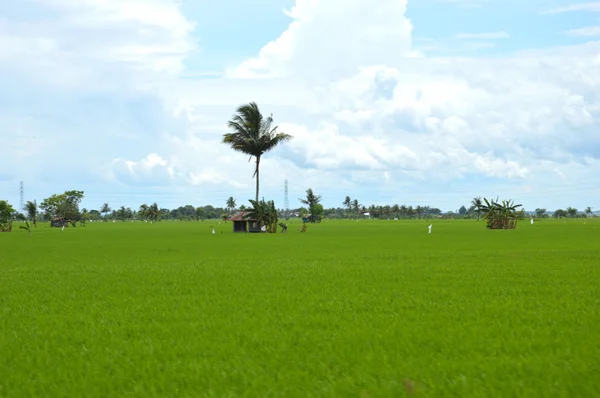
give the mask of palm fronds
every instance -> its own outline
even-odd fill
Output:
[[[502,200],[501,203],[498,199],[494,200],[489,200],[483,197],[483,201],[477,207],[477,211],[483,213],[483,217],[486,222],[486,228],[491,229],[515,229],[518,221],[518,216],[517,209],[523,205],[519,204],[515,204],[513,200]]]

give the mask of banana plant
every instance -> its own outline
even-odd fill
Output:
[[[517,224],[518,218],[517,209],[523,205],[517,204],[512,200],[502,200],[501,203],[498,199],[494,200],[489,200],[485,197],[482,202],[476,207],[479,213],[483,214],[483,218],[486,222],[486,227],[489,229],[515,229]]]
[[[23,229],[28,231],[28,235],[31,236],[31,226],[27,220],[25,223],[27,225],[23,226],[24,225],[19,226],[20,229]]]

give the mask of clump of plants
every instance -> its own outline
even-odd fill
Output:
[[[4,200],[0,200],[0,232],[12,232],[12,216],[15,210],[8,202]]]
[[[486,228],[491,229],[515,229],[520,215],[517,209],[523,206],[520,204],[516,204],[511,200],[489,200],[484,198],[482,203],[478,207],[478,211],[483,214],[483,218],[486,222]]]
[[[278,213],[273,200],[265,202],[264,198],[261,202],[254,200],[249,200],[253,207],[249,210],[250,212],[249,217],[255,219],[259,224],[264,226],[267,232],[272,233],[276,233],[278,225]]]
[[[21,229],[23,229],[28,231],[28,235],[31,236],[31,226],[28,221],[26,221],[24,226],[22,225],[18,227]]]

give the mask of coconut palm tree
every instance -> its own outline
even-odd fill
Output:
[[[321,195],[316,195],[311,188],[306,190],[306,199],[300,198],[299,199],[300,202],[306,205],[308,205],[310,214],[309,218],[311,222],[320,222],[322,214],[322,206],[319,204],[322,198]]]
[[[586,215],[589,217],[592,213],[592,208],[588,206],[585,210]]]
[[[353,207],[355,214],[356,212],[357,217],[359,216],[360,206],[360,205],[357,199],[354,199],[352,202],[352,209]]]
[[[149,214],[148,212],[149,208],[150,207],[146,204],[142,204],[139,209],[137,213],[140,220],[144,220],[144,219],[148,218]]]
[[[342,204],[348,211],[350,211],[352,207],[352,201],[350,197],[348,196],[346,196],[345,199]]]
[[[105,219],[106,217],[106,215],[111,212],[111,208],[109,207],[108,203],[104,203],[101,208],[100,211],[104,216]]]
[[[293,136],[283,133],[277,133],[277,126],[273,127],[273,120],[272,115],[265,119],[261,113],[258,106],[254,101],[249,103],[238,108],[236,113],[228,123],[228,127],[234,131],[231,133],[224,134],[222,142],[231,146],[232,149],[246,154],[250,156],[250,161],[254,156],[256,163],[255,171],[253,177],[256,177],[256,190],[255,201],[258,202],[259,194],[259,169],[261,156],[274,148],[279,144],[290,140]]]
[[[27,213],[28,218],[32,221],[33,225],[37,228],[37,216],[38,214],[37,203],[34,199],[34,201],[29,201],[25,204],[24,208]]]
[[[480,216],[480,209],[483,204],[481,197],[476,197],[472,199],[471,204],[473,207],[474,205],[475,210],[477,213],[477,219],[479,222]]]
[[[236,202],[234,198],[233,197],[229,197],[226,202],[226,207],[229,213],[232,213],[234,209],[235,211],[236,206]]]

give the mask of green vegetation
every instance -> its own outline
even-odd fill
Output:
[[[255,102],[251,102],[238,108],[236,113],[228,123],[228,127],[234,132],[223,135],[223,143],[227,144],[234,150],[245,154],[255,158],[255,164],[256,190],[255,201],[259,202],[259,180],[260,162],[261,158],[265,153],[270,151],[280,144],[288,141],[292,139],[291,135],[277,132],[277,126],[273,126],[273,117],[271,116],[265,118],[261,113],[258,106]]]
[[[11,232],[12,228],[12,216],[15,211],[13,207],[5,200],[0,200],[0,232]]]
[[[523,218],[524,214],[517,213],[517,209],[523,205],[516,204],[511,200],[505,200],[501,201],[495,200],[489,200],[484,197],[484,203],[479,205],[477,209],[477,213],[483,213],[487,229],[515,229],[519,218]],[[463,206],[465,215],[468,211]]]
[[[0,238],[0,397],[75,396],[215,396],[304,396],[537,397],[592,397],[600,395],[600,247],[600,219],[547,219],[509,231],[488,230],[475,220],[325,221],[302,234],[298,220],[290,220],[288,234],[232,234],[231,223],[204,222],[116,223],[90,223],[87,228],[52,229],[42,222],[31,236],[18,228]],[[428,224],[434,223],[433,234],[426,233]]]
[[[321,222],[324,211],[322,204],[320,204],[321,199],[321,195],[316,195],[311,188],[306,190],[306,199],[300,198],[299,197],[299,201],[303,204],[308,205],[308,210],[309,214],[308,218],[309,222],[314,223]]]

